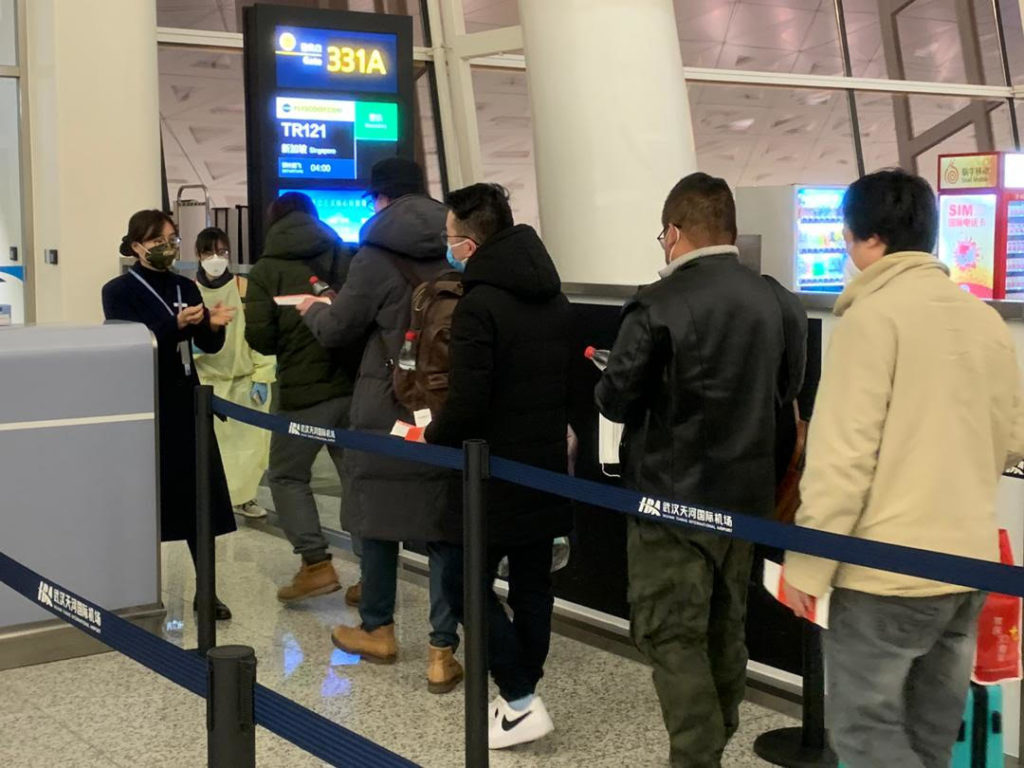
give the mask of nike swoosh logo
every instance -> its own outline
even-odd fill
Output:
[[[503,715],[501,725],[502,729],[507,732],[511,730],[528,717],[531,713],[529,711],[512,721],[509,721],[506,716]]]

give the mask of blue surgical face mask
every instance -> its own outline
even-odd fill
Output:
[[[461,273],[466,271],[466,262],[456,259],[452,251],[451,245],[448,245],[446,251],[446,258],[450,266],[455,270]]]

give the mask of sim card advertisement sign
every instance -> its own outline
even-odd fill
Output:
[[[395,93],[398,89],[397,68],[397,40],[395,35],[286,26],[278,26],[275,31],[276,78],[278,87],[358,92]]]
[[[952,280],[963,289],[982,299],[994,298],[997,195],[993,194],[940,195],[940,227],[938,249],[940,260],[950,267]]]

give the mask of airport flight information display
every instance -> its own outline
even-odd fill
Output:
[[[411,105],[412,71],[411,19],[407,17],[263,6],[246,7],[245,56],[250,209],[262,212],[276,196],[293,190],[311,196],[322,219],[348,243],[357,243],[362,225],[373,215],[372,202],[364,198],[372,166],[379,160],[395,156],[412,157]],[[252,215],[253,243],[262,244],[262,216]]]

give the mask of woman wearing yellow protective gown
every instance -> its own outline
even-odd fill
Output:
[[[233,275],[229,270],[230,246],[227,234],[218,228],[207,228],[197,236],[196,252],[200,260],[197,284],[207,306],[221,305],[238,309],[234,322],[228,326],[224,346],[219,353],[195,355],[197,371],[203,384],[212,386],[216,396],[240,405],[269,412],[270,385],[276,378],[276,359],[254,352],[245,341],[245,320],[242,306],[247,284],[243,277]],[[270,433],[233,420],[222,421],[215,418],[215,429],[222,456],[232,504],[237,514],[253,519],[265,517],[267,512],[255,501],[259,484],[268,464]]]

